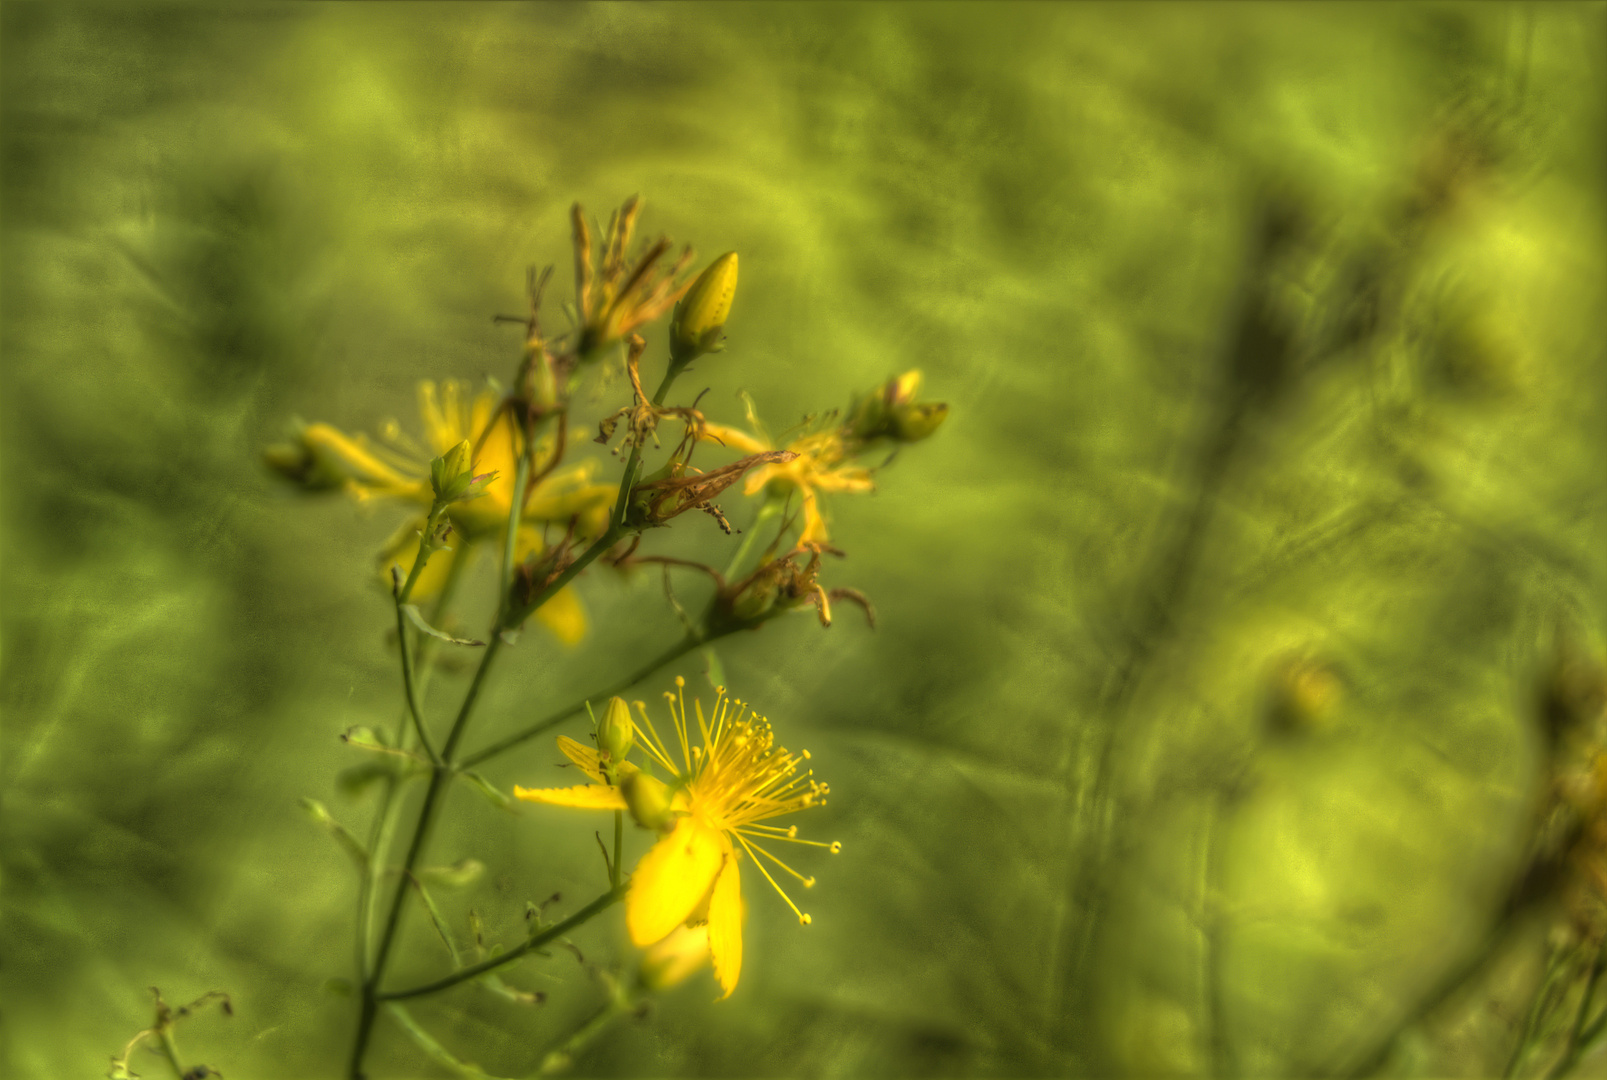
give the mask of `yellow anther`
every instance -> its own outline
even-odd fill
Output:
[[[787,835],[789,839],[796,839],[798,832],[798,827],[795,825],[788,827]]]
[[[805,888],[811,888],[816,884],[816,879],[812,876],[807,878],[803,879],[803,884]]]
[[[832,841],[829,849],[832,854],[840,853],[842,849],[842,845],[840,841]]]
[[[801,752],[802,756],[806,761],[812,759],[811,753],[806,749]]]
[[[677,675],[675,679],[675,685],[679,688],[685,687],[685,681],[684,677]]]
[[[809,914],[805,913],[800,915],[800,925],[810,925],[812,922],[812,918]]]

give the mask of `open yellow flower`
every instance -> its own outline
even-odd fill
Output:
[[[429,462],[466,440],[476,449],[471,469],[475,474],[496,473],[481,497],[452,504],[447,515],[457,536],[448,549],[435,552],[414,586],[412,597],[422,600],[438,593],[459,559],[472,559],[480,541],[501,538],[511,511],[516,468],[514,431],[510,416],[496,413],[498,398],[488,390],[472,396],[462,383],[421,381],[417,398],[426,440],[423,446],[406,437],[394,423],[389,426],[384,444],[346,433],[326,423],[310,424],[301,431],[299,446],[273,448],[269,460],[276,468],[312,487],[340,487],[360,502],[384,497],[417,504],[424,511],[401,527],[380,553],[380,575],[388,588],[393,564],[407,575],[417,554],[418,537],[433,499]],[[583,542],[605,532],[618,485],[594,482],[595,460],[556,469],[533,486],[524,504],[515,555],[520,559],[543,550],[543,525],[564,528],[573,520],[576,539]],[[587,619],[575,593],[566,587],[539,610],[536,616],[567,644],[583,637]]]
[[[841,851],[841,844],[799,839],[796,826],[785,828],[767,823],[772,819],[823,803],[829,789],[802,766],[809,753],[793,754],[776,746],[769,722],[719,690],[710,717],[695,700],[696,731],[691,729],[681,692],[668,693],[674,739],[666,745],[655,730],[643,704],[638,701],[637,743],[654,763],[672,776],[674,822],[635,868],[626,900],[627,925],[633,942],[642,948],[660,942],[685,924],[707,925],[708,946],[725,998],[736,988],[742,965],[742,907],[739,864],[744,853],[805,925],[811,922],[779,884],[766,862],[811,888],[815,879],[800,874],[764,847],[762,841],[785,841]],[[597,754],[571,739],[559,738],[559,748],[594,781],[579,787],[535,790],[515,787],[519,799],[554,805],[624,810],[628,803],[620,788],[607,784]],[[702,745],[692,746],[692,735],[701,736]]]
[[[818,548],[828,543],[829,534],[819,503],[818,492],[871,492],[874,486],[870,469],[852,463],[848,460],[859,448],[854,445],[843,428],[834,427],[806,434],[784,448],[799,455],[786,462],[761,465],[748,474],[743,493],[752,495],[768,489],[781,497],[795,490],[800,498],[804,528],[797,542],[799,546]],[[725,425],[707,422],[700,431],[700,437],[749,454],[766,452],[773,449],[768,438],[755,423],[756,435]]]
[[[829,535],[819,501],[820,492],[873,492],[873,471],[852,461],[875,445],[890,441],[907,444],[926,440],[943,424],[948,412],[947,404],[916,401],[922,378],[917,369],[896,376],[875,391],[856,400],[842,420],[834,413],[823,423],[813,425],[785,447],[798,456],[784,462],[768,463],[749,472],[744,492],[749,495],[768,490],[771,496],[784,498],[795,491],[800,498],[803,527],[796,545],[818,551],[827,545]],[[749,400],[747,413],[752,432],[721,424],[704,423],[699,438],[750,454],[773,450],[772,441],[760,423]]]

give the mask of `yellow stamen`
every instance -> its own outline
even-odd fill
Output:
[[[752,862],[766,878],[792,910],[798,915],[801,923],[808,924],[810,918],[800,910],[760,861],[755,857]],[[738,833],[737,838],[739,843],[751,853],[753,849],[747,840]]]

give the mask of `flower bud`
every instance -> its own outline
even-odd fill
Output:
[[[644,988],[653,991],[666,990],[679,984],[706,965],[711,957],[708,941],[708,926],[706,922],[696,927],[682,925],[647,950],[643,957],[639,972],[639,979]]]
[[[866,441],[887,437],[903,442],[917,442],[929,437],[947,417],[947,405],[939,403],[920,403],[914,400],[922,379],[920,370],[912,370],[894,377],[875,391],[859,399],[854,406],[846,426],[852,435]]]
[[[892,411],[893,437],[901,442],[918,442],[932,435],[947,417],[948,407],[945,403],[911,403],[895,407]]]
[[[738,255],[733,251],[720,256],[702,272],[685,296],[676,306],[670,328],[672,361],[678,364],[684,364],[706,353],[721,349],[720,338],[731,309],[738,278]]]
[[[605,768],[617,768],[634,745],[634,730],[628,705],[621,697],[616,696],[610,699],[604,715],[597,723],[595,733],[596,745],[600,754],[606,755]]]
[[[431,482],[436,501],[443,505],[478,497],[495,476],[495,471],[476,477],[472,471],[472,448],[468,440],[464,440],[431,462]]]
[[[674,821],[673,800],[670,790],[663,782],[644,772],[638,771],[622,778],[620,788],[633,818],[640,826],[657,831],[665,831]]]

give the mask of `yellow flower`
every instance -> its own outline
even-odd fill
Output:
[[[422,446],[404,436],[393,422],[383,445],[323,423],[309,425],[300,433],[300,446],[274,448],[274,467],[312,487],[340,486],[360,502],[375,498],[390,498],[419,505],[421,514],[403,525],[382,550],[379,571],[385,586],[390,586],[390,568],[396,564],[406,576],[417,554],[418,537],[435,497],[429,462],[467,441],[475,449],[471,469],[475,475],[496,473],[480,497],[452,504],[446,514],[455,534],[447,549],[435,552],[414,586],[413,599],[425,599],[439,592],[458,559],[472,559],[480,541],[501,537],[511,510],[516,469],[514,431],[508,414],[497,415],[497,397],[488,390],[471,397],[463,383],[449,381],[419,383],[417,397],[426,440]],[[543,524],[565,528],[573,519],[576,539],[582,542],[605,532],[618,486],[594,482],[595,460],[560,468],[540,480],[528,494],[516,540],[517,559],[543,550]],[[584,636],[586,620],[577,595],[566,587],[539,610],[536,616],[568,645]],[[538,454],[538,459],[551,453],[550,445]]]
[[[797,542],[800,547],[820,548],[828,542],[829,534],[819,503],[818,492],[869,492],[874,490],[871,470],[848,461],[857,448],[842,429],[836,427],[803,435],[785,448],[799,456],[788,461],[763,465],[748,473],[744,493],[751,495],[767,489],[781,497],[796,490],[800,498],[804,529]],[[772,450],[767,437],[748,433],[726,425],[706,423],[700,433],[700,438],[751,454]]]
[[[662,941],[682,926],[707,924],[708,946],[725,997],[736,987],[742,964],[742,910],[739,863],[745,853],[805,925],[811,921],[778,884],[766,861],[811,888],[815,879],[800,874],[762,846],[762,842],[782,840],[840,851],[841,844],[798,839],[796,826],[784,828],[766,823],[772,819],[823,803],[829,788],[800,767],[809,754],[796,755],[776,746],[768,721],[728,698],[721,689],[709,717],[695,701],[696,732],[691,730],[681,693],[667,693],[673,724],[673,742],[661,740],[641,702],[636,742],[653,762],[672,776],[675,816],[668,830],[635,867],[626,901],[627,925],[633,942],[642,948]],[[572,740],[559,738],[560,749],[594,781],[589,785],[558,789],[514,789],[518,799],[555,805],[624,810],[628,803],[619,788],[606,784],[596,754]],[[692,746],[692,734],[701,736],[701,746]]]

